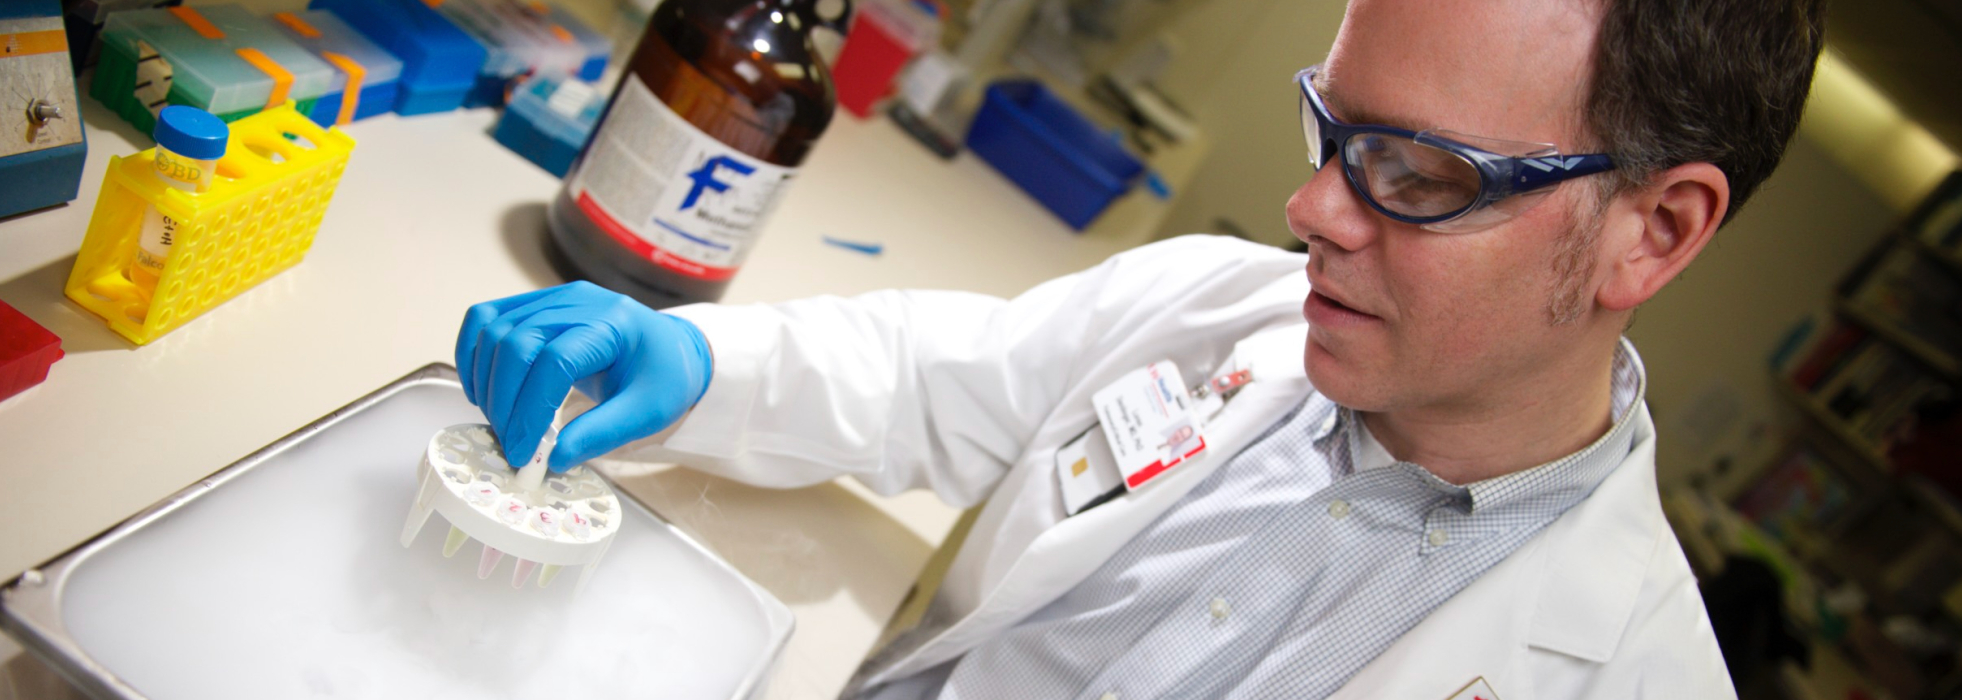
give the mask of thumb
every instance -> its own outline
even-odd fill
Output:
[[[603,402],[571,421],[559,434],[559,441],[551,453],[548,462],[551,472],[563,472],[572,466],[602,455],[634,440],[655,434],[674,419],[657,408],[628,394]]]

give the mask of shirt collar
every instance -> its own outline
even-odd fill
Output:
[[[1623,460],[1631,446],[1637,406],[1646,398],[1646,372],[1638,353],[1626,337],[1619,339],[1611,369],[1611,428],[1594,442],[1574,453],[1536,467],[1460,486],[1444,481],[1415,463],[1397,462],[1390,465],[1368,464],[1364,459],[1365,441],[1362,422],[1357,412],[1322,398],[1306,408],[1323,414],[1312,418],[1311,438],[1326,449],[1325,441],[1338,436],[1347,441],[1351,464],[1364,469],[1380,466],[1392,466],[1417,472],[1425,484],[1446,495],[1468,514],[1523,508],[1557,515],[1587,496]]]

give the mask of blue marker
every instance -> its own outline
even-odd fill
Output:
[[[822,240],[828,244],[872,256],[879,256],[883,251],[883,245],[878,243],[867,243],[848,241],[826,236]]]

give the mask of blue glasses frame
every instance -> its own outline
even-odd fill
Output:
[[[1448,232],[1468,231],[1496,224],[1526,209],[1526,202],[1516,207],[1494,207],[1521,195],[1550,193],[1553,187],[1566,181],[1616,169],[1613,157],[1607,154],[1562,155],[1550,144],[1519,143],[1467,136],[1439,130],[1412,131],[1394,126],[1344,123],[1332,116],[1311,81],[1320,68],[1319,64],[1295,74],[1302,100],[1304,135],[1308,142],[1311,163],[1318,170],[1334,159],[1343,158],[1345,178],[1354,192],[1374,210],[1394,220]],[[1369,187],[1358,179],[1358,168],[1344,155],[1351,139],[1363,135],[1380,135],[1403,139],[1450,154],[1475,169],[1480,180],[1479,192],[1465,205],[1440,214],[1416,215],[1390,210],[1369,192]],[[1514,155],[1506,155],[1469,144],[1470,139],[1520,151]],[[1493,210],[1468,226],[1447,225],[1479,210]]]

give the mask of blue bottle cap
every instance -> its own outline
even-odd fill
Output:
[[[226,151],[229,127],[223,120],[203,110],[194,107],[179,105],[170,105],[162,109],[158,117],[153,136],[158,145],[179,155],[198,160],[218,160]]]

